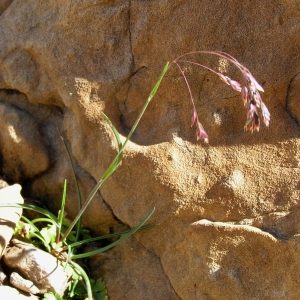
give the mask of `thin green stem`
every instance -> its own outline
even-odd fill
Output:
[[[102,253],[114,247],[120,243],[125,240],[136,232],[144,225],[154,212],[155,210],[155,208],[153,208],[146,218],[136,227],[127,233],[123,235],[116,241],[102,248],[96,250],[81,254],[71,255],[71,259],[79,259],[89,257],[97,254]]]
[[[131,129],[126,139],[115,158],[107,169],[102,178],[97,183],[80,210],[75,218],[72,222],[60,241],[64,241],[67,237],[75,225],[86,209],[92,200],[103,183],[115,170],[118,165],[118,161],[121,154],[122,154],[125,147],[131,137],[142,117],[150,102],[153,98],[159,87],[164,76],[169,68],[169,61],[165,66],[159,78],[151,92],[140,113],[137,119]]]
[[[67,246],[74,248],[81,246],[86,243],[90,243],[96,241],[104,239],[107,239],[125,234],[129,233],[133,230],[126,230],[128,231],[119,232],[106,235],[100,236],[93,238],[88,239],[81,241],[76,242],[69,245]],[[153,225],[148,225],[140,228],[139,231],[146,230],[157,226],[159,225],[155,224]]]
[[[60,135],[66,150],[71,167],[76,189],[77,194],[78,210],[80,210],[82,206],[82,202],[80,190],[75,171],[75,169],[71,156],[69,148],[66,141],[60,131],[59,130]],[[75,240],[78,241],[79,239],[80,232],[81,226],[81,218],[79,218],[77,223],[76,226],[76,235]]]
[[[92,288],[91,287],[90,281],[86,273],[82,267],[78,264],[72,261],[69,261],[70,264],[77,270],[84,280],[86,285],[87,295],[88,293],[88,298],[89,300],[93,300]]]

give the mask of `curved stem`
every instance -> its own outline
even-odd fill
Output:
[[[232,56],[224,52],[220,51],[192,51],[179,56],[175,59],[174,58],[173,63],[177,61],[181,58],[187,56],[197,54],[209,54],[218,56],[226,59],[233,63],[237,67],[243,72],[243,71],[247,71],[249,72],[247,68],[246,68],[241,64]],[[207,68],[206,66],[205,68]]]
[[[219,74],[219,73],[209,67],[206,66],[199,63],[193,62],[194,61],[184,60],[178,60],[175,62],[178,66],[177,62],[181,62],[188,63],[199,66],[212,72],[217,75]]]
[[[184,72],[181,67],[177,62],[178,61],[174,61],[175,65],[176,64],[180,71],[184,79],[188,89],[190,96],[194,109],[195,111],[196,109],[195,104],[192,93],[190,86]]]
[[[168,61],[162,72],[159,77],[159,78],[151,92],[140,113],[137,119],[131,129],[126,139],[115,158],[107,169],[102,177],[95,186],[75,218],[70,225],[65,233],[61,239],[61,241],[64,241],[71,231],[88,206],[105,180],[113,173],[116,168],[114,168],[118,161],[120,156],[123,152],[126,145],[131,137],[142,117],[151,100],[152,100],[158,89],[165,74],[169,68],[169,63]]]

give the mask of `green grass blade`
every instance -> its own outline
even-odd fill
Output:
[[[91,286],[90,281],[86,273],[83,268],[82,268],[76,263],[72,261],[69,261],[69,262],[77,271],[80,275],[84,279],[87,291],[88,297],[89,300],[93,300],[93,298]]]
[[[67,180],[64,181],[64,186],[62,198],[61,208],[59,213],[58,220],[60,227],[62,226],[64,214],[66,199],[66,192],[67,184]]]
[[[140,113],[137,119],[133,125],[126,139],[118,153],[115,158],[110,165],[105,173],[102,177],[97,183],[94,188],[91,192],[86,201],[83,205],[79,212],[65,233],[61,240],[64,241],[73,228],[88,206],[105,180],[115,171],[118,165],[119,158],[123,151],[127,143],[131,137],[144,113],[150,102],[154,96],[158,89],[164,76],[169,68],[169,61],[165,66],[159,78],[151,92]]]
[[[155,208],[153,208],[149,214],[147,216],[138,226],[131,230],[127,233],[122,236],[121,237],[121,238],[105,247],[92,251],[86,253],[74,255],[71,256],[71,259],[76,259],[88,257],[104,252],[113,247],[117,245],[123,241],[128,238],[141,228],[144,225],[154,212],[155,210]]]
[[[22,215],[21,218],[22,219],[27,223],[35,230],[38,232],[39,232],[39,229],[35,226],[34,222],[31,221],[26,217]]]
[[[50,252],[50,248],[49,245],[47,245],[46,241],[40,232],[40,230],[36,227],[34,223],[24,216],[22,214],[21,219],[22,219],[32,227],[36,232],[32,232],[31,230],[30,234],[33,236],[34,236],[40,240],[46,248],[48,252]],[[45,219],[48,220],[51,222],[51,220],[49,219]]]
[[[59,243],[61,231],[62,226],[63,222],[65,208],[66,198],[67,181],[65,178],[64,184],[63,193],[62,197],[61,208],[59,212],[58,221],[57,231],[56,236],[56,243]]]
[[[150,94],[151,99],[153,98],[157,91],[160,85],[162,80],[169,68],[169,63],[168,61],[164,68],[157,82],[152,90]]]
[[[132,127],[126,139],[120,152],[124,149],[127,143],[131,137],[141,119],[147,108],[149,104],[153,98],[157,91],[162,81],[162,80],[166,73],[169,68],[169,63],[168,61],[159,77],[159,78],[151,92],[140,113]]]
[[[73,298],[75,295],[75,291],[77,283],[78,285],[79,279],[76,279],[72,285],[71,284],[71,289],[69,293],[69,297]]]
[[[55,225],[55,222],[52,220],[48,218],[37,218],[30,221],[33,223],[33,224],[41,222],[50,223]]]
[[[118,144],[119,151],[120,151],[123,145],[122,144],[119,133],[118,132],[114,126],[113,125],[109,118],[102,112],[102,116],[104,117],[108,124],[111,128],[114,134]]]
[[[112,130],[114,134],[118,144],[118,147],[119,151],[117,156],[115,160],[114,159],[114,164],[111,165],[105,173],[102,178],[102,180],[104,180],[110,176],[119,166],[121,162],[123,157],[123,153],[121,150],[123,146],[122,142],[121,141],[120,136],[118,132],[109,119],[103,112],[102,114],[103,116]]]
[[[74,179],[76,189],[78,206],[78,207],[79,212],[82,206],[82,200],[78,182],[77,177],[75,171],[74,165],[71,156],[70,151],[68,147],[67,143],[60,131],[59,132],[59,133],[63,142],[64,146],[66,150],[71,167]],[[80,231],[81,227],[81,216],[76,223],[76,235],[75,237],[76,241],[79,240]]]
[[[119,166],[121,162],[120,160],[119,162],[117,162],[109,168],[107,170],[103,176],[101,180],[102,182],[102,183],[116,170]],[[120,157],[122,154],[123,153],[120,153]]]
[[[79,241],[69,245],[70,247],[74,248],[80,246],[84,244],[89,243],[100,240],[107,239],[129,233],[132,230],[128,230],[126,231],[115,233],[110,234],[97,237],[88,239],[81,241]],[[159,225],[155,224],[153,225],[144,226],[138,229],[138,231],[146,230],[155,227]]]
[[[47,210],[44,209],[34,205],[28,204],[10,203],[0,203],[0,207],[14,207],[21,208],[25,209],[32,210],[39,213],[44,215],[51,219],[57,226],[58,224],[58,220],[56,216]]]

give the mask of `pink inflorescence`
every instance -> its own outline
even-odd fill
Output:
[[[193,107],[193,114],[191,124],[192,127],[196,122],[196,132],[197,140],[201,138],[204,142],[208,142],[208,136],[199,120],[190,86],[183,70],[180,65],[180,63],[187,63],[199,66],[212,72],[218,76],[223,82],[232,87],[235,91],[241,92],[243,101],[247,111],[247,119],[244,127],[245,131],[249,130],[252,132],[256,130],[259,132],[260,124],[261,117],[266,126],[269,126],[270,118],[270,114],[261,97],[259,92],[264,92],[263,88],[258,83],[248,69],[241,64],[232,56],[226,53],[218,51],[198,51],[185,54],[179,57],[173,61],[179,69],[185,81],[188,88]],[[182,59],[183,57],[200,53],[216,55],[229,61],[239,68],[243,75],[243,85],[225,75],[197,62]]]

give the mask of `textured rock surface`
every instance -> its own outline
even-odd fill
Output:
[[[28,1],[14,0],[0,17],[0,100],[3,114],[9,113],[26,118],[26,131],[17,121],[13,127],[19,139],[26,141],[23,147],[12,142],[8,121],[1,114],[3,172],[26,183],[25,194],[43,200],[54,211],[58,209],[64,177],[69,180],[67,211],[71,217],[76,213],[76,195],[68,162],[56,128],[61,130],[68,141],[85,198],[116,154],[116,144],[109,128],[101,116],[102,111],[107,114],[121,134],[125,136],[139,112],[142,105],[166,62],[188,51],[201,50],[222,50],[231,54],[250,69],[265,89],[264,99],[271,112],[270,129],[262,128],[260,133],[250,134],[243,131],[245,114],[240,96],[222,83],[209,72],[187,67],[185,71],[189,79],[201,120],[210,137],[210,145],[196,143],[194,129],[190,129],[191,107],[184,81],[175,67],[171,68],[125,152],[121,168],[103,186],[83,219],[85,223],[99,233],[112,231],[121,222],[134,227],[155,206],[157,210],[150,221],[161,225],[153,229],[137,234],[134,240],[133,254],[129,252],[125,244],[113,250],[120,256],[116,268],[108,268],[113,262],[104,260],[100,266],[109,291],[118,299],[124,299],[123,289],[127,281],[138,295],[146,295],[144,299],[157,298],[157,285],[164,284],[163,294],[165,299],[260,299],[299,299],[298,249],[299,181],[300,166],[298,114],[298,77],[300,66],[300,4],[297,0],[251,1],[175,1],[108,0],[104,1]],[[198,56],[197,60],[216,68],[222,68],[236,78],[240,78],[234,69],[221,60]],[[151,279],[154,273],[163,283],[154,282],[150,288],[148,279],[139,275],[144,261],[136,257],[137,253],[146,253],[144,266],[151,264]],[[28,163],[20,158],[20,153],[32,160],[31,150],[36,148],[37,157]],[[130,263],[138,265],[131,268],[131,280],[125,266]],[[135,299],[131,290],[127,299]]]
[[[0,286],[0,290],[1,296],[3,299],[18,300],[37,300],[40,299],[36,296],[23,293],[19,291],[18,290],[8,286]]]
[[[44,145],[41,141],[41,137],[38,131],[37,124],[34,123],[32,118],[18,108],[15,107],[7,103],[1,103],[0,107],[1,121],[0,125],[1,137],[0,142],[2,153],[2,172],[8,176],[12,180],[17,181],[23,178],[30,178],[48,169],[49,165],[49,161],[48,154]],[[31,162],[35,160],[35,164]]]
[[[4,272],[2,268],[2,265],[0,265],[0,286],[5,285],[7,285],[8,281],[8,277],[7,276]]]
[[[5,252],[6,247],[9,243],[12,236],[15,228],[22,214],[22,208],[6,207],[1,207],[0,210],[0,257]],[[22,187],[18,184],[14,184],[13,186],[5,187],[0,189],[0,203],[4,204],[6,203],[11,204],[16,203],[23,204],[24,200],[20,193]]]
[[[25,292],[32,294],[36,294],[40,293],[40,290],[34,285],[32,281],[24,279],[24,278],[17,273],[16,272],[12,272],[10,276],[10,284],[15,287]]]
[[[121,289],[123,299],[150,299],[178,300],[180,299],[171,287],[170,282],[163,269],[158,257],[143,247],[134,239],[130,239],[120,244],[120,246],[113,249],[106,254],[93,257],[90,262],[91,270],[91,275],[96,278],[100,278],[104,275],[106,279],[106,286],[110,286],[109,293],[109,297],[112,299],[119,299]]]
[[[283,241],[276,239],[272,235],[250,226],[244,225],[230,225],[225,223],[202,220],[190,225],[186,231],[183,241],[176,246],[176,251],[170,250],[165,252],[161,258],[166,272],[182,299],[244,299],[246,294],[248,299],[256,299],[259,293],[261,299],[298,299],[297,286],[300,278],[299,267],[300,257],[299,246],[295,247],[299,242],[300,235],[296,235],[290,241]],[[179,271],[181,277],[176,276]]]
[[[32,281],[35,286],[32,287],[31,293],[38,293],[38,288],[43,293],[50,291],[58,294],[62,297],[68,285],[68,277],[60,263],[59,260],[50,254],[39,249],[29,244],[13,239],[13,246],[5,253],[3,261],[7,268],[14,270],[25,279],[29,281]],[[20,286],[16,286],[14,278],[13,283],[16,287],[21,288]],[[25,285],[25,281],[21,284]],[[22,290],[26,290],[23,287]]]
[[[0,15],[7,9],[12,2],[14,0],[0,0]]]
[[[299,83],[300,77],[298,73],[291,81],[288,89],[287,100],[287,109],[288,111],[298,124],[300,124],[300,105],[298,96],[299,94],[299,88],[300,84]]]

